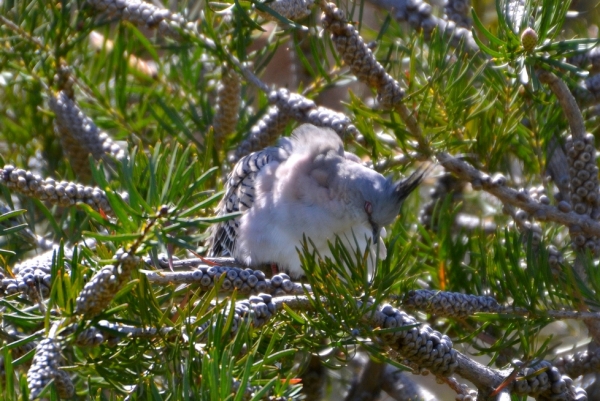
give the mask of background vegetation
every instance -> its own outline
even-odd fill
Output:
[[[571,3],[548,0],[478,4],[471,14],[469,2],[448,1],[445,7],[412,0],[338,3],[343,16],[330,5],[299,1],[175,2],[163,5],[124,0],[4,1],[0,3],[0,128],[2,212],[0,301],[3,373],[0,390],[5,401],[39,397],[110,400],[257,399],[435,399],[485,399],[583,400],[597,397],[599,317],[600,196],[594,144],[598,129],[595,13],[571,13]],[[368,279],[363,254],[332,244],[337,259],[324,261],[304,252],[310,294],[296,285],[282,292],[272,279],[266,287],[275,297],[252,298],[229,280],[228,272],[196,259],[206,283],[190,272],[165,280],[179,260],[204,254],[209,225],[228,216],[215,217],[225,177],[238,157],[268,145],[305,121],[337,129],[349,149],[383,173],[399,178],[425,162],[438,165],[418,196],[411,197],[387,235],[388,256]],[[423,382],[409,370],[438,378]],[[356,29],[343,30],[344,18]],[[354,265],[350,275],[340,265]]]

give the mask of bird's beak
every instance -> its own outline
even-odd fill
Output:
[[[378,246],[380,237],[380,234],[381,230],[379,226],[375,224],[372,224],[373,244],[374,246]]]

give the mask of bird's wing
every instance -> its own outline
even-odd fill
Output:
[[[255,152],[239,160],[232,171],[227,178],[226,189],[224,196],[218,206],[218,216],[222,216],[228,214],[236,212],[243,212],[251,208],[255,200],[255,180],[261,169],[273,162],[280,162],[288,156],[285,151],[278,147],[270,147],[261,151]],[[240,216],[214,225],[211,232],[209,256],[232,256],[236,241]]]

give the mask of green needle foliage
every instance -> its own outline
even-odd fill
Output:
[[[0,368],[0,398],[9,401],[30,399],[27,374],[42,338],[54,338],[61,346],[59,368],[74,384],[74,400],[211,400],[310,399],[308,374],[315,360],[326,369],[319,398],[340,400],[360,375],[348,367],[355,355],[367,352],[372,360],[403,370],[419,369],[381,340],[385,335],[411,330],[415,325],[390,328],[375,325],[367,318],[388,303],[403,310],[402,301],[411,290],[425,289],[491,297],[508,309],[498,312],[477,311],[458,317],[430,310],[410,310],[415,317],[451,338],[456,349],[496,369],[518,366],[514,358],[529,366],[560,355],[571,355],[576,342],[587,340],[584,322],[569,321],[569,337],[557,330],[563,317],[553,312],[599,311],[598,252],[571,246],[581,228],[557,220],[559,201],[572,202],[567,193],[556,195],[562,187],[550,165],[556,145],[568,154],[569,117],[539,72],[550,72],[577,94],[596,71],[574,61],[596,47],[598,39],[588,38],[587,27],[600,22],[592,11],[573,21],[567,17],[571,2],[550,0],[498,1],[471,12],[475,28],[454,42],[440,26],[430,33],[383,11],[375,11],[370,2],[342,2],[338,5],[372,48],[373,56],[406,91],[403,101],[420,132],[398,111],[377,108],[374,90],[355,78],[321,21],[319,4],[312,5],[310,16],[295,21],[261,1],[179,2],[175,11],[196,26],[161,29],[159,23],[144,23],[97,9],[98,0],[13,0],[0,2],[0,168],[11,165],[46,178],[99,187],[111,210],[83,203],[64,208],[18,191],[14,185],[0,185]],[[249,295],[224,289],[224,275],[207,291],[192,283],[157,283],[145,274],[164,263],[206,254],[211,225],[238,215],[216,216],[233,152],[269,111],[269,96],[250,79],[253,74],[275,89],[283,87],[347,115],[361,135],[344,137],[346,148],[393,177],[405,176],[419,163],[436,163],[443,151],[491,176],[500,172],[507,186],[537,197],[534,204],[555,206],[553,216],[541,218],[513,199],[505,198],[476,179],[446,173],[441,164],[424,184],[425,190],[406,201],[396,222],[386,230],[387,258],[380,260],[369,250],[346,247],[340,238],[331,238],[331,258],[313,253],[310,238],[297,245],[306,273],[304,303],[277,303],[278,312],[258,324],[250,318],[236,320],[237,309]],[[124,160],[90,158],[91,179],[83,178],[70,161],[68,146],[59,140],[49,100],[63,90],[97,126],[128,152]],[[224,106],[216,96],[224,65],[242,77],[235,131],[216,141],[213,121]],[[78,314],[78,297],[97,273],[110,266],[121,283],[100,314]],[[46,284],[16,285],[24,260],[45,253]],[[597,111],[580,102],[586,130],[595,137],[598,131]],[[55,373],[40,395],[54,401],[61,397],[60,375]],[[121,250],[138,257],[130,275],[125,273]],[[597,317],[586,320],[590,340],[598,342]],[[291,120],[278,134],[285,137],[302,121]],[[572,179],[579,171],[563,162],[563,174]],[[577,215],[592,225],[599,216],[588,212]],[[102,334],[97,342],[80,340],[95,330]],[[481,388],[480,395],[489,397],[495,388]],[[589,400],[599,393],[592,384],[588,389]],[[525,399],[527,394],[515,391],[512,399]],[[467,44],[470,34],[478,50]],[[586,240],[598,240],[588,231]]]

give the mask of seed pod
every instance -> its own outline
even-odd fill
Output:
[[[215,136],[215,143],[220,145],[225,136],[234,132],[237,124],[239,112],[239,108],[241,101],[241,80],[239,75],[234,71],[223,66],[222,76],[217,89],[217,107],[213,123]]]
[[[50,381],[56,378],[59,364],[61,358],[59,344],[52,338],[45,338],[38,343],[33,361],[27,375],[27,381],[31,399],[38,398],[42,391]]]
[[[291,20],[298,20],[306,17],[311,14],[311,8],[314,4],[314,0],[276,0],[268,3],[268,7],[282,16]],[[257,11],[257,13],[266,19],[278,22],[280,20],[276,18],[270,13],[261,11]]]

